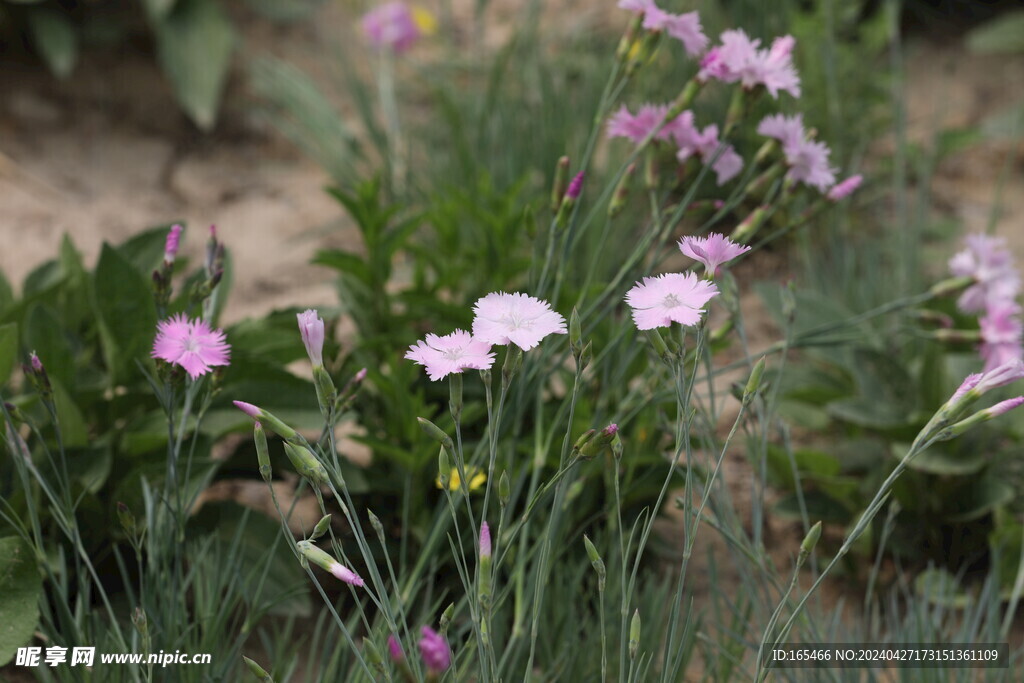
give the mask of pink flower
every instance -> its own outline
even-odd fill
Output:
[[[580,196],[585,173],[584,171],[581,171],[570,181],[564,197],[574,200]]]
[[[421,32],[410,9],[404,2],[394,1],[379,6],[363,15],[361,25],[363,32],[374,46],[378,48],[387,48],[399,53],[409,49],[421,36]]]
[[[681,41],[687,53],[692,56],[696,56],[702,53],[709,43],[708,38],[704,35],[700,21],[699,14],[695,11],[680,15],[673,14],[660,9],[653,0],[619,0],[618,7],[643,16],[643,28],[650,31],[661,31]]]
[[[478,300],[474,306],[475,317],[473,323],[473,333],[476,338],[492,344],[515,344],[525,351],[534,348],[546,336],[554,333],[563,334],[567,332],[564,316],[552,311],[549,303],[521,293],[493,292]]]
[[[364,580],[353,571],[340,563],[335,561],[327,569],[331,574],[340,580],[349,584],[361,587],[366,585]]]
[[[980,394],[983,394],[992,389],[997,388],[1024,378],[1024,362],[1020,359],[1013,359],[993,369],[984,372],[972,389]]]
[[[402,661],[404,658],[404,653],[400,643],[394,634],[390,634],[387,640],[387,645],[390,657],[393,661],[398,662]]]
[[[991,237],[980,233],[967,236],[965,240],[967,248],[953,256],[949,262],[949,268],[953,275],[960,277],[973,277],[977,283],[963,292],[958,301],[958,307],[963,311],[969,313],[984,311],[991,302],[1005,301],[1014,299],[1020,291],[1020,276],[1014,266],[1012,257],[1003,238]]]
[[[437,674],[447,670],[451,663],[450,649],[443,636],[424,625],[421,629],[422,636],[419,642],[419,648],[428,672]]]
[[[1012,301],[994,302],[989,308],[986,315],[979,318],[982,342],[979,348],[979,353],[985,362],[985,371],[991,370],[1012,360],[1024,358],[1024,326],[1019,316],[1022,308]]]
[[[485,520],[481,525],[479,537],[480,551],[480,558],[487,558],[491,557],[492,551],[492,544],[491,535],[488,523]]]
[[[302,313],[296,314],[301,337],[311,362],[314,367],[323,365],[322,352],[325,334],[324,321],[319,318],[316,310],[308,309]]]
[[[824,143],[808,139],[804,129],[801,115],[786,117],[782,115],[770,115],[761,121],[756,132],[762,135],[775,138],[780,141],[789,169],[786,177],[795,182],[801,182],[824,192],[835,183],[835,170],[829,166],[830,149]]]
[[[632,115],[624,105],[608,119],[607,134],[608,138],[623,137],[629,139],[637,145],[662,123],[668,111],[668,105],[657,105],[645,104],[640,107],[636,115]],[[673,122],[669,122],[658,133],[654,139],[659,140],[668,140],[672,134],[672,128]]]
[[[247,415],[255,420],[259,420],[262,415],[261,409],[254,405],[246,402],[236,400],[232,403]]]
[[[632,317],[638,329],[645,330],[670,326],[673,321],[684,325],[696,325],[704,311],[702,307],[719,292],[714,284],[699,279],[692,273],[671,273],[655,277],[644,278],[642,282],[637,284],[627,293],[625,300],[632,309]]]
[[[408,349],[405,358],[424,366],[431,380],[436,381],[452,373],[460,373],[467,369],[483,370],[490,368],[494,360],[494,354],[489,352],[492,344],[475,338],[468,332],[461,330],[457,330],[443,337],[428,333],[424,341],[419,341]]]
[[[718,186],[720,186],[737,175],[742,170],[743,161],[731,145],[726,145],[719,154],[718,150],[721,145],[718,136],[718,127],[712,124],[699,131],[693,124],[693,114],[689,111],[685,111],[671,123],[671,132],[678,146],[677,158],[680,162],[684,162],[693,155],[697,155],[705,163],[713,159],[712,169],[716,172]]]
[[[749,251],[751,247],[738,244],[719,233],[711,233],[706,237],[687,236],[681,239],[678,245],[683,254],[703,263],[707,274],[717,276],[720,272],[721,265]]]
[[[191,321],[182,313],[158,323],[158,329],[151,356],[181,366],[193,380],[209,372],[213,366],[224,366],[229,364],[230,347],[226,342],[223,331],[211,328],[205,321],[199,320]]]
[[[982,373],[974,373],[967,376],[948,401],[949,404],[954,404],[978,384],[982,377]]]
[[[720,37],[721,45],[710,50],[702,61],[698,79],[706,81],[712,78],[729,83],[738,81],[748,90],[762,84],[773,98],[777,98],[779,91],[786,91],[795,97],[800,97],[800,81],[792,62],[791,55],[795,40],[790,36],[776,38],[770,49],[759,49],[760,41],[749,37],[744,31],[737,29],[724,31]]]
[[[175,223],[171,228],[166,238],[165,245],[164,262],[169,265],[174,263],[179,247],[180,237],[184,227]]]
[[[834,186],[829,190],[826,196],[829,201],[836,202],[841,201],[857,190],[862,183],[863,179],[863,175],[857,174],[845,179]]]

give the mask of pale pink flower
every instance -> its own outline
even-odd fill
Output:
[[[1018,380],[1024,378],[1024,361],[1017,359],[1013,359],[991,370],[984,372],[972,389],[980,394],[983,394],[992,389],[997,388]]]
[[[1019,396],[1014,398],[1008,399],[997,403],[984,411],[986,413],[992,418],[1000,416],[1024,404],[1024,396]]]
[[[166,239],[165,243],[164,262],[169,265],[174,263],[177,253],[179,249],[180,237],[183,230],[183,226],[176,224],[171,227]]]
[[[404,2],[398,1],[383,4],[364,14],[361,20],[361,26],[364,33],[375,47],[390,49],[397,53],[409,49],[421,36],[421,31],[410,8]]]
[[[491,557],[492,551],[492,543],[491,534],[488,523],[485,520],[481,525],[479,537],[480,553],[480,558],[487,558]]]
[[[833,186],[828,192],[826,197],[829,201],[836,202],[843,200],[859,188],[863,180],[863,175],[857,174],[847,178]]]
[[[152,352],[152,357],[181,366],[193,380],[211,371],[212,367],[229,365],[230,347],[226,342],[224,331],[211,328],[209,324],[201,320],[190,321],[183,313],[158,323],[158,329]]]
[[[323,365],[322,353],[325,335],[324,321],[320,319],[316,310],[308,309],[302,313],[296,314],[301,337],[311,362],[314,367]]]
[[[985,362],[985,371],[991,370],[1012,360],[1024,358],[1024,325],[1019,316],[1022,308],[1012,301],[991,303],[985,315],[979,318],[982,341],[979,347],[979,354]]]
[[[690,56],[696,56],[702,53],[709,42],[702,29],[699,14],[695,11],[679,15],[667,12],[658,7],[653,0],[619,0],[618,7],[643,16],[642,28],[652,31],[662,31],[682,42],[685,50]]]
[[[328,571],[334,576],[340,580],[349,584],[361,587],[365,586],[365,582],[360,576],[350,569],[338,562],[334,562],[328,567]]]
[[[549,303],[521,293],[493,292],[478,300],[474,306],[473,334],[477,338],[488,343],[506,345],[511,343],[516,345],[525,351],[534,348],[546,336],[554,333],[563,334],[567,332],[565,320],[559,313],[552,311]]]
[[[978,233],[965,237],[966,249],[953,256],[949,262],[949,268],[953,275],[960,277],[973,277],[976,283],[963,292],[958,301],[958,306],[963,312],[974,313],[985,310],[990,303],[1015,299],[1020,289],[1020,276],[1014,266],[1012,257],[1003,238],[993,237]]]
[[[801,182],[824,192],[835,183],[835,170],[829,166],[830,149],[824,143],[808,139],[804,129],[801,115],[786,117],[782,115],[769,115],[758,125],[758,133],[767,137],[772,137],[779,140],[789,168],[786,177],[795,182]]]
[[[607,126],[607,134],[608,138],[622,137],[626,138],[637,144],[641,142],[662,123],[668,111],[668,105],[657,105],[645,104],[640,107],[635,115],[631,114],[627,107],[623,106],[609,118]],[[667,140],[672,136],[673,122],[669,122],[658,132],[654,139],[659,140]]]
[[[716,174],[719,187],[734,177],[742,170],[743,160],[731,145],[727,145],[719,152],[720,144],[717,125],[712,124],[699,131],[693,124],[693,113],[685,110],[672,124],[671,132],[678,146],[677,158],[681,163],[696,154],[705,164],[713,159],[712,168]]]
[[[706,81],[712,78],[729,83],[738,81],[748,90],[762,84],[773,98],[777,98],[779,91],[786,91],[795,97],[800,97],[800,80],[792,63],[791,54],[795,41],[790,35],[776,38],[770,49],[760,49],[760,40],[752,39],[741,29],[723,31],[720,38],[721,45],[710,50],[702,61],[698,79]]]
[[[696,325],[704,311],[703,306],[718,293],[716,286],[708,281],[699,279],[692,273],[671,273],[653,277],[646,277],[626,294],[625,300],[632,309],[632,317],[638,329],[645,330],[669,326],[674,322],[689,326]]]
[[[749,251],[751,247],[735,243],[720,233],[711,233],[706,237],[686,236],[681,239],[678,245],[683,254],[704,264],[706,272],[711,275],[719,276],[721,265]]]
[[[490,368],[494,360],[494,354],[489,352],[492,344],[473,337],[470,333],[463,330],[457,330],[444,336],[427,334],[424,341],[419,341],[410,347],[405,357],[425,367],[431,380],[436,381],[450,374],[462,372],[467,369],[484,370]]]
[[[419,646],[424,663],[429,673],[438,674],[448,669],[451,663],[451,657],[449,647],[443,636],[424,625],[421,629],[421,638],[419,642]]]
[[[982,377],[982,373],[974,373],[967,376],[948,401],[949,405],[955,403],[978,384]]]

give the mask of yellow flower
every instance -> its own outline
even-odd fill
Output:
[[[472,493],[484,485],[487,478],[485,473],[478,468],[474,467],[466,467],[466,473],[469,478],[469,489]],[[455,491],[459,490],[461,486],[461,479],[457,468],[452,468],[449,478],[448,490]],[[439,475],[435,482],[438,489],[443,489]]]
[[[413,7],[411,11],[412,13],[413,21],[422,34],[429,36],[435,33],[437,26],[437,19],[431,12],[424,8],[420,7]]]

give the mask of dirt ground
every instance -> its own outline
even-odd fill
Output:
[[[357,234],[343,219],[337,205],[322,190],[328,175],[260,124],[237,84],[231,89],[222,124],[211,136],[198,135],[179,114],[152,61],[143,58],[106,55],[85,62],[69,82],[56,83],[35,64],[0,61],[0,267],[16,288],[33,267],[56,254],[62,235],[67,231],[91,264],[104,240],[121,241],[144,227],[185,219],[191,228],[184,241],[184,252],[197,256],[202,252],[207,225],[214,224],[236,258],[235,287],[224,317],[226,324],[287,306],[332,306],[336,301],[329,272],[307,265],[315,249],[330,244],[356,244]],[[907,49],[906,95],[908,130],[912,139],[927,142],[935,130],[978,124],[1024,96],[1024,57],[976,57],[943,43],[914,40]],[[985,229],[992,214],[998,180],[1006,169],[996,220],[996,233],[1008,238],[1020,263],[1024,266],[1024,144],[990,139],[944,161],[933,183],[939,211],[958,220],[965,232]],[[300,27],[257,36],[259,41],[280,40],[284,47],[276,51],[308,62],[316,57],[306,43],[310,36]],[[770,325],[758,323],[754,347],[775,341]],[[746,460],[736,455],[731,476],[741,477]],[[707,574],[695,566],[690,573],[698,587]],[[728,566],[719,565],[719,579],[729,579]],[[771,532],[791,536],[792,529],[780,527]]]

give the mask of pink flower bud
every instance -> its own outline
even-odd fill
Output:
[[[492,546],[490,530],[488,524],[485,520],[481,525],[479,538],[480,548],[480,554],[481,558],[490,558],[492,553]]]
[[[404,653],[402,648],[395,635],[391,634],[388,638],[387,643],[389,654],[392,660],[396,662],[401,662],[404,658]]]
[[[442,636],[425,625],[421,630],[422,639],[418,642],[423,660],[429,672],[435,674],[440,673],[448,669],[451,663],[450,651],[447,643]]]
[[[261,417],[261,410],[256,406],[252,404],[236,400],[232,402],[236,407],[252,418],[257,419]]]
[[[311,362],[314,367],[323,365],[322,352],[325,334],[324,321],[319,318],[316,310],[308,309],[302,313],[296,315],[301,336]]]
[[[850,177],[837,184],[830,189],[826,195],[828,200],[834,202],[838,202],[852,194],[862,184],[863,176],[859,174]]]
[[[990,407],[986,411],[991,418],[997,417],[1006,413],[1007,412],[1024,404],[1024,396],[1019,396],[998,403]]]
[[[34,372],[39,373],[43,372],[44,368],[42,362],[34,351],[30,353],[30,360],[31,366]]]
[[[335,562],[329,568],[330,573],[338,579],[350,584],[361,587],[365,585],[364,580],[360,577],[355,572],[339,563]]]
[[[172,226],[166,238],[165,247],[164,262],[169,265],[173,263],[179,248],[180,236],[183,230],[183,226],[177,224]]]
[[[360,383],[364,381],[367,375],[367,368],[364,367],[354,375],[353,380],[356,383]]]
[[[582,189],[582,185],[585,173],[581,170],[570,182],[566,191],[566,198],[574,200],[580,196]]]

